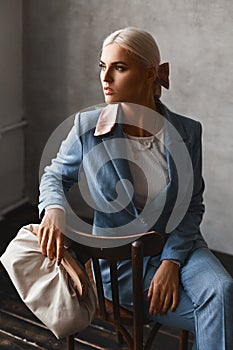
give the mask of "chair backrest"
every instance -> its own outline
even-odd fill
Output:
[[[110,268],[112,295],[112,299],[113,323],[117,330],[122,334],[130,349],[138,350],[143,348],[143,265],[143,258],[146,256],[152,256],[157,255],[161,252],[164,242],[162,235],[154,231],[146,233],[139,239],[129,244],[112,248],[105,248],[85,247],[85,254],[91,257],[93,264],[94,276],[95,280],[99,305],[99,311],[102,318],[106,321],[111,323],[111,317],[107,311],[99,262],[99,259],[104,259],[109,260]],[[129,333],[123,324],[124,322],[121,316],[122,308],[119,302],[117,263],[120,260],[132,260],[132,276],[133,284],[132,288],[133,298],[133,312],[131,315],[131,323],[133,320],[133,338]]]

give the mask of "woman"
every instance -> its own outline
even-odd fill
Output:
[[[199,228],[204,210],[203,201],[204,184],[201,173],[201,126],[199,122],[178,115],[170,111],[160,102],[161,86],[168,88],[168,65],[160,65],[160,54],[156,43],[149,33],[133,28],[126,28],[110,34],[103,43],[100,60],[100,77],[107,108],[77,114],[74,125],[67,138],[62,144],[56,159],[46,168],[41,180],[39,212],[44,213],[39,232],[39,241],[43,253],[52,259],[56,257],[59,263],[62,255],[65,209],[64,193],[78,180],[80,167],[85,174],[95,210],[93,226],[93,234],[111,233],[122,235],[128,227],[134,233],[156,230],[164,234],[165,242],[161,255],[144,260],[145,315],[149,318],[170,326],[189,330],[195,334],[194,349],[227,350],[233,349],[233,280],[209,250],[202,236]],[[130,290],[131,276],[130,267],[127,262],[118,264],[121,278],[121,302],[129,309],[132,305]],[[109,275],[108,266],[103,262],[101,268],[107,297],[112,298],[108,287]],[[117,188],[120,179],[122,186]]]

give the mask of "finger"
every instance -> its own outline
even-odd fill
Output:
[[[41,232],[39,243],[41,247],[41,251],[43,255],[47,256],[47,246],[48,240],[46,232],[47,231],[46,228],[43,228]]]
[[[46,252],[49,259],[53,259],[56,256],[55,241],[52,234],[50,234],[47,244],[47,247]]]
[[[156,314],[161,313],[162,307],[163,309],[165,295],[164,297],[163,293],[160,292],[159,294],[159,298],[157,298],[157,299],[154,311],[154,315],[158,315]]]
[[[172,295],[173,301],[171,307],[171,311],[175,311],[177,307],[178,303],[179,296],[178,289],[177,287],[173,292],[173,297]]]
[[[165,314],[167,311],[171,302],[171,299],[172,297],[170,293],[167,293],[165,296],[163,303],[163,305],[161,305],[160,313],[163,314]]]
[[[152,293],[153,287],[151,282],[147,295],[147,298],[150,299],[151,299],[152,295]]]
[[[160,301],[160,294],[158,289],[157,291],[154,287],[151,299],[149,311],[151,315],[152,314],[156,315],[158,313]]]
[[[57,265],[59,266],[61,262],[62,258],[63,248],[63,241],[62,237],[59,237],[56,242],[56,253]]]
[[[44,227],[40,225],[38,229],[37,236],[39,246],[40,244],[41,246],[41,242],[42,240]]]

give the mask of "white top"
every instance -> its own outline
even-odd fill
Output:
[[[127,150],[129,162],[131,172],[134,184],[134,192],[137,209],[142,210],[147,200],[149,201],[153,199],[165,188],[169,181],[164,145],[164,132],[163,128],[156,134],[148,137],[134,137],[136,136],[125,135],[129,142],[127,142]]]

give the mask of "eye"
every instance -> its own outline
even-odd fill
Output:
[[[103,70],[107,67],[101,62],[99,64],[100,69]]]
[[[126,67],[122,65],[115,65],[115,69],[119,71],[125,71],[126,69]]]

